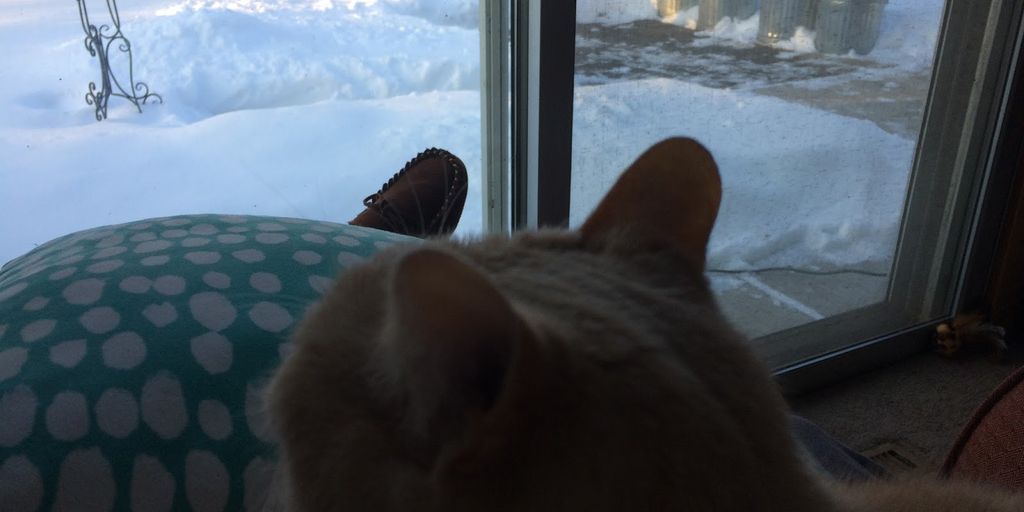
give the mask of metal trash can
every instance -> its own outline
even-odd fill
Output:
[[[802,26],[809,29],[814,29],[814,22],[817,0],[761,0],[760,15],[757,39],[757,43],[769,45],[792,38],[798,26]]]
[[[700,0],[657,0],[657,5],[658,15],[661,17],[668,17],[697,5],[698,5]]]
[[[720,20],[726,17],[730,17],[734,19],[745,19],[756,13],[758,9],[758,0],[700,0],[697,26],[697,30],[709,30],[714,28]]]
[[[887,0],[870,0],[865,2],[865,5],[860,9],[855,10],[853,21],[855,29],[852,44],[853,49],[857,54],[865,55],[871,52],[877,43],[881,30],[881,23]]]
[[[815,48],[822,53],[843,54],[853,50],[859,54],[867,54],[873,49],[878,40],[883,13],[888,0],[820,0],[815,21],[816,36]]]

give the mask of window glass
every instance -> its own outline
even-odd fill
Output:
[[[105,120],[97,121],[95,108],[85,100],[91,82],[102,88],[99,60],[88,53],[78,3],[68,0],[11,0],[0,3],[0,44],[4,49],[4,64],[0,69],[0,258],[0,264],[50,239],[80,229],[150,217],[187,213],[261,214],[346,222],[362,209],[362,201],[420,151],[433,146],[450,150],[466,163],[471,183],[460,232],[480,231],[480,84],[478,9],[476,2],[395,0],[121,0],[117,5],[122,36],[107,48],[114,78],[125,93],[155,93],[138,109],[125,98],[110,96]],[[106,1],[83,0],[90,21],[107,37],[118,34]]]
[[[628,163],[654,142],[670,136],[690,136],[704,143],[716,157],[723,179],[724,194],[720,214],[709,248],[708,275],[725,311],[747,335],[757,337],[862,308],[886,299],[931,78],[933,57],[944,6],[943,0],[677,0],[671,1],[579,0],[577,13],[571,213],[571,224],[579,225]]]

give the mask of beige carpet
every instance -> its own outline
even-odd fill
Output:
[[[1024,358],[1017,350],[1005,362],[996,363],[981,355],[971,355],[962,359],[950,360],[931,354],[923,354],[861,376],[802,396],[789,398],[794,411],[816,423],[829,433],[859,452],[878,457],[879,461],[890,468],[902,465],[904,458],[919,471],[932,472],[938,469],[959,432],[974,410],[995,387],[1018,366],[1024,365]]]

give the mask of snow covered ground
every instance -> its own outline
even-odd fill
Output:
[[[719,219],[711,240],[709,267],[737,269],[792,266],[820,270],[851,268],[886,273],[896,239],[909,168],[915,142],[887,133],[873,123],[746,92],[714,89],[665,78],[577,88],[574,122],[574,176],[589,177],[572,181],[572,223],[581,223],[602,194],[612,185],[620,170],[649,145],[669,134],[693,134],[714,153],[722,174],[724,193]]]
[[[443,10],[430,2],[398,2],[247,0],[216,2],[161,0],[122,0],[122,29],[134,47],[135,76],[164,97],[164,104],[147,105],[140,116],[128,102],[111,97],[109,119],[99,123],[83,99],[88,82],[98,78],[98,65],[84,49],[76,4],[68,0],[0,1],[0,42],[5,48],[5,65],[0,68],[0,227],[0,261],[6,261],[54,237],[79,229],[148,217],[193,212],[254,213],[346,221],[363,208],[360,202],[418,152],[430,146],[444,147],[463,158],[475,179],[480,167],[479,35],[475,26],[476,3],[447,2]],[[465,211],[465,232],[480,230],[479,180],[474,179]],[[105,14],[103,2],[88,0],[94,20]]]
[[[123,99],[111,98],[109,120],[97,123],[84,99],[87,84],[98,78],[98,64],[84,50],[76,5],[68,0],[0,0],[0,42],[5,52],[0,83],[0,264],[54,237],[88,227],[180,213],[253,213],[346,221],[361,209],[361,200],[420,150],[437,145],[460,155],[471,172],[471,188],[459,233],[468,235],[481,229],[478,30],[477,0],[121,0],[122,29],[134,47],[135,76],[164,97],[164,103],[145,106],[142,115]],[[706,142],[720,161],[726,188],[722,217],[712,242],[712,264],[734,268],[773,266],[885,268],[892,255],[914,141],[888,133],[871,123],[761,95],[756,90],[707,88],[676,78],[578,86],[575,107],[573,204],[590,204],[602,195],[618,171],[650,143],[669,134],[690,134]],[[929,67],[943,0],[890,0],[878,46],[869,58],[896,71]],[[580,22],[616,23],[657,17],[652,0],[578,0]],[[702,44],[752,45],[757,22],[722,23]],[[789,44],[794,53],[809,51],[805,32]],[[102,1],[87,0],[94,20],[105,14]],[[588,213],[574,205],[574,221]],[[668,22],[686,24],[687,12]]]

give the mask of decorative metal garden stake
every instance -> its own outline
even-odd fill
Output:
[[[152,97],[163,103],[162,96],[149,92],[148,84],[134,81],[131,45],[121,31],[119,15],[115,0],[105,0],[113,25],[113,32],[108,24],[103,24],[98,27],[90,22],[85,0],[77,0],[82,27],[86,35],[84,42],[86,48],[93,57],[98,57],[101,68],[101,85],[98,91],[95,82],[89,82],[89,91],[85,96],[88,105],[95,105],[95,117],[99,122],[107,117],[107,104],[110,96],[122,97],[133,103],[141,114],[141,105],[146,103]],[[128,83],[129,87],[126,91],[111,70],[109,59],[110,51],[115,42],[117,50],[127,55]]]

